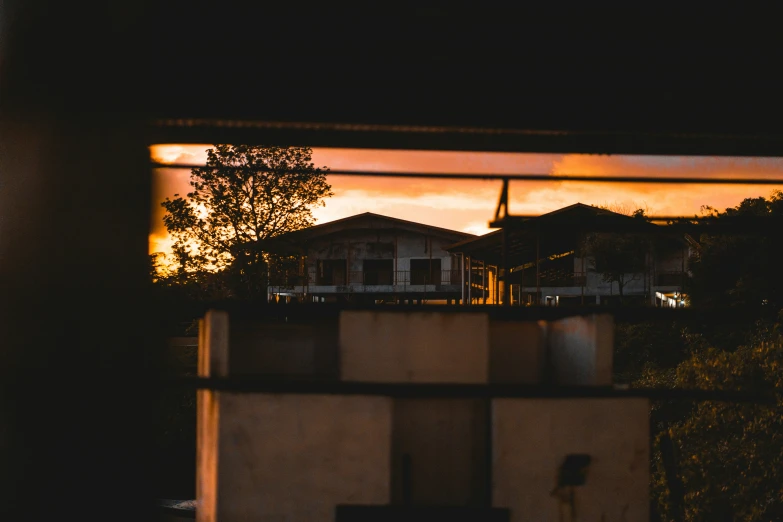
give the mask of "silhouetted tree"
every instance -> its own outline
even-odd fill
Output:
[[[313,225],[312,207],[325,204],[323,199],[332,195],[331,188],[326,179],[327,167],[316,168],[312,161],[312,149],[305,147],[269,147],[238,145],[216,145],[208,151],[206,166],[192,169],[190,185],[194,188],[186,197],[167,198],[161,205],[165,208],[164,225],[174,240],[173,250],[174,266],[168,269],[181,282],[196,279],[201,282],[208,282],[215,288],[221,287],[230,297],[255,298],[264,296],[269,275],[268,262],[271,255],[265,247],[265,241],[280,234]]]
[[[647,257],[651,248],[650,238],[645,235],[630,233],[610,233],[598,232],[589,234],[585,237],[582,247],[584,255],[590,258],[591,268],[602,274],[602,280],[613,284],[617,283],[621,303],[624,298],[624,290],[627,284],[642,277],[647,265]],[[646,220],[644,209],[638,209],[633,214],[633,219]]]
[[[778,226],[771,224],[762,229],[740,228],[734,233],[702,233],[699,239],[701,248],[697,256],[691,259],[690,266],[693,276],[691,294],[692,304],[704,306],[736,306],[755,308],[767,306],[773,311],[783,307],[783,271],[780,266],[783,254],[783,230]],[[768,198],[747,198],[738,205],[720,212],[711,207],[704,207],[714,218],[718,226],[735,218],[756,217],[783,218],[783,193],[776,191]]]

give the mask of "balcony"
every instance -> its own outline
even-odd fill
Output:
[[[521,286],[529,288],[538,286],[545,287],[580,287],[586,285],[586,272],[550,271],[541,271],[537,284],[535,270],[530,270],[523,273],[521,279]]]
[[[329,292],[353,292],[390,291],[399,292],[446,291],[457,292],[461,283],[461,275],[459,269],[453,270],[412,271],[376,270],[348,271],[348,274],[336,273],[331,277],[318,277],[315,271],[309,272],[307,276],[291,276],[283,284],[271,285],[272,292],[282,292],[287,290],[299,293],[307,293],[315,290]]]
[[[354,271],[349,272],[349,285],[362,285],[369,286],[378,285],[413,286],[434,285],[438,286],[447,285],[459,285],[461,280],[459,270],[441,270],[439,271]]]

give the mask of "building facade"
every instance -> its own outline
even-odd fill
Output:
[[[476,236],[465,233],[369,213],[365,213],[282,235],[275,239],[276,250],[300,257],[300,268],[297,274],[281,284],[270,286],[268,292],[270,300],[293,299],[304,302],[405,303],[420,303],[429,302],[452,303],[461,298],[465,274],[460,268],[458,259],[446,250],[447,246]]]
[[[673,232],[666,227],[580,203],[525,220],[509,232],[505,249],[508,274],[504,273],[503,233],[496,232],[450,245],[447,250],[457,257],[464,258],[471,283],[467,287],[467,302],[476,304],[484,302],[480,297],[489,294],[488,304],[497,304],[505,299],[504,293],[507,288],[510,304],[557,306],[577,305],[644,304],[667,307],[681,307],[687,305],[688,261],[698,244],[690,237]],[[585,238],[592,234],[605,234],[619,238],[624,235],[645,238],[645,249],[639,252],[641,259],[630,271],[609,277],[594,257],[585,252]],[[622,247],[618,246],[617,255],[623,255]]]

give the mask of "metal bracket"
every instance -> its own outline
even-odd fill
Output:
[[[504,218],[508,216],[508,196],[509,178],[503,178],[502,188],[498,204],[495,215],[495,221],[500,220],[501,216],[501,208],[502,210],[502,217]]]

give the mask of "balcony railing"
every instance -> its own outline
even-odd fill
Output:
[[[357,285],[368,286],[398,285],[409,286],[436,285],[459,285],[461,281],[460,270],[422,271],[404,271],[384,270],[350,271],[346,274],[340,273],[334,274],[330,277],[318,276],[315,271],[309,272],[308,276],[289,276],[287,280],[273,285],[283,287],[306,286],[353,286]],[[467,285],[467,273],[465,282]]]
[[[459,271],[446,270],[436,271],[411,271],[374,270],[370,271],[350,271],[348,275],[348,285],[363,285],[367,286],[376,285],[398,285],[408,286],[431,285],[449,285],[460,284],[460,275]]]
[[[547,271],[540,274],[538,286],[545,287],[578,287],[586,285],[586,272],[570,272]],[[666,271],[657,273],[655,279],[655,284],[661,286],[682,286],[687,280],[687,275],[680,271]],[[521,287],[537,287],[535,270],[523,273]]]
[[[538,283],[537,284],[535,270],[530,270],[522,274],[522,287],[534,287],[538,286],[545,287],[580,287],[586,285],[586,272],[564,272],[560,271],[554,272],[547,271],[540,274]]]

